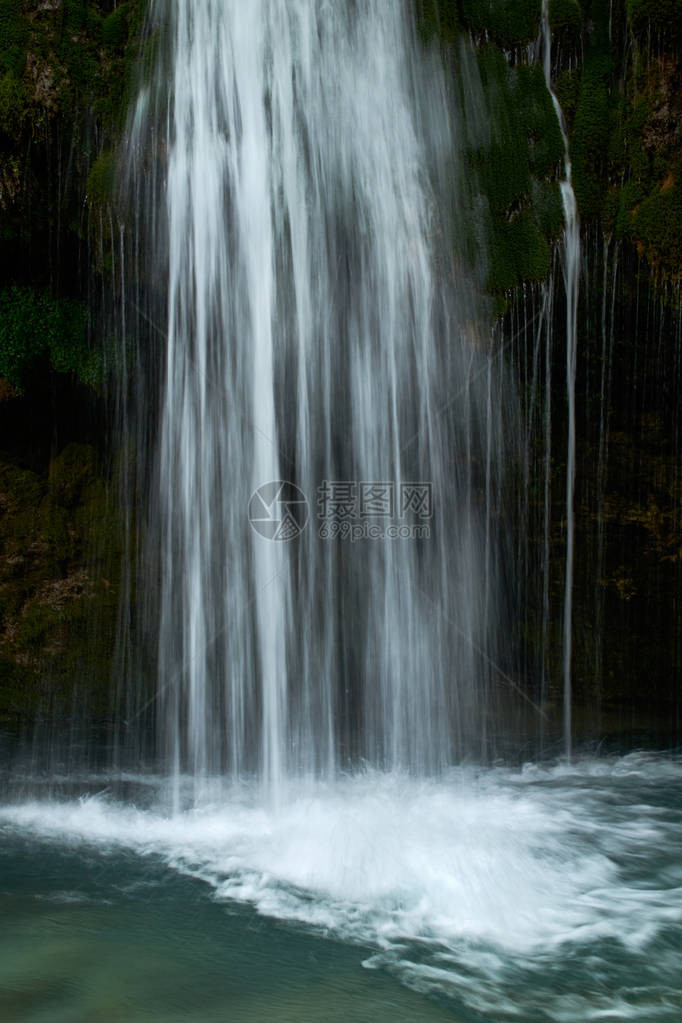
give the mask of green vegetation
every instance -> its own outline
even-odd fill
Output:
[[[461,9],[464,22],[474,33],[493,40],[503,48],[508,49],[530,43],[537,37],[541,10],[541,0],[461,0]]]
[[[553,43],[554,45],[570,50],[578,50],[581,42],[583,27],[583,14],[578,0],[550,0],[548,11]]]
[[[24,16],[24,3],[20,0],[0,0],[0,40],[2,40],[0,51],[0,71],[9,72],[18,78],[22,76],[26,62],[26,49],[28,38],[28,23]]]
[[[107,151],[96,160],[91,169],[86,182],[86,197],[90,206],[100,208],[110,202],[114,187],[115,165],[114,155],[111,151]]]
[[[21,392],[28,371],[44,356],[48,356],[53,369],[62,373],[72,373],[91,386],[96,386],[101,377],[102,355],[90,349],[87,343],[87,312],[84,303],[68,299],[56,299],[47,292],[27,287],[13,286],[0,292],[0,375],[10,382],[17,392]]]
[[[461,27],[459,17],[457,0],[416,0],[416,14],[418,30],[424,39],[436,37],[447,43],[452,42]]]
[[[113,49],[121,50],[127,42],[128,36],[128,21],[131,5],[127,3],[123,3],[114,10],[109,16],[105,18],[102,24],[102,41],[104,45]]]
[[[617,102],[617,94],[612,86],[614,68],[609,37],[610,0],[592,0],[585,8],[590,27],[585,39],[585,57],[578,84],[572,83],[575,90],[572,98],[570,147],[573,171],[573,184],[581,216],[588,219],[599,215],[605,192],[609,166],[607,161],[612,109]]]
[[[145,8],[144,0],[132,0],[114,7],[112,0],[62,0],[57,4],[28,4],[21,0],[0,0],[0,261],[4,267],[0,282],[0,388],[4,379],[19,392],[30,387],[31,372],[50,367],[94,386],[100,381],[103,358],[101,346],[91,349],[87,344],[85,307],[77,298],[85,295],[88,272],[107,274],[110,218],[98,215],[112,200],[115,148],[128,102],[128,90]],[[61,298],[61,275],[67,267],[79,267],[78,274],[70,274],[67,289],[71,298]],[[88,208],[98,214],[87,218]]]
[[[0,132],[11,135],[21,130],[27,114],[25,94],[21,81],[10,71],[6,71],[0,78]]]
[[[629,232],[633,239],[642,249],[655,269],[664,273],[668,270],[682,272],[682,166],[678,165],[661,187],[653,191],[632,214]]]
[[[487,235],[489,254],[488,289],[497,296],[508,292],[521,283],[543,281],[549,270],[552,246],[563,226],[563,212],[557,180],[564,156],[564,144],[554,108],[541,67],[528,64],[524,48],[538,36],[541,0],[464,0],[458,5],[450,0],[421,0],[417,4],[418,26],[425,37],[436,35],[447,45],[462,31],[470,32],[480,40],[477,56],[490,129],[488,142],[466,155],[474,191],[478,190],[488,211]],[[477,239],[478,233],[473,224],[465,224],[460,233],[466,239]],[[562,0],[569,9],[566,21],[572,24],[574,0]],[[476,243],[471,254],[479,254]]]
[[[489,239],[490,259],[488,286],[495,293],[508,292],[518,284],[543,280],[549,271],[552,244],[562,230],[563,216],[557,178],[562,163],[564,148],[557,117],[540,68],[526,65],[510,68],[498,47],[488,45],[479,51],[479,64],[484,90],[490,104],[491,144],[471,154],[470,160],[490,209]]]
[[[583,64],[558,68],[555,89],[568,123],[574,184],[581,220],[600,224],[604,231],[632,242],[660,280],[679,278],[681,272],[682,224],[679,213],[679,186],[682,146],[677,127],[682,116],[682,100],[677,83],[682,72],[680,45],[682,38],[682,0],[620,0],[584,0],[580,6],[573,0],[552,0],[550,18],[559,55],[563,44],[579,54],[577,39],[582,37]],[[632,47],[633,59],[626,65],[620,55]]]
[[[682,40],[682,0],[627,0],[627,13],[629,24],[634,35],[638,37],[647,36],[650,32],[659,36],[659,41],[667,47],[679,45]]]

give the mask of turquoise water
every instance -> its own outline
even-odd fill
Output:
[[[0,1018],[10,1021],[143,1020],[463,1020],[577,1021],[679,1020],[682,1012],[680,969],[682,946],[682,760],[636,755],[550,768],[458,770],[435,782],[369,773],[330,785],[300,782],[275,806],[253,789],[213,781],[199,806],[172,813],[170,795],[159,779],[85,777],[42,787],[18,778],[0,811],[0,886],[4,927],[0,936]]]
[[[382,1020],[445,1019],[450,1017],[390,977],[363,970],[359,950],[259,916],[247,907],[217,905],[206,885],[171,872],[157,859],[38,844],[16,837],[3,847],[2,913],[5,925],[0,936],[0,1018],[6,1021],[43,1021],[53,1023],[93,1020],[208,1020]]]

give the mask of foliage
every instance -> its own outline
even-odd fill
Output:
[[[577,49],[580,45],[583,27],[583,14],[578,0],[550,0],[548,12],[553,42],[561,47],[569,49]]]
[[[101,376],[101,358],[87,346],[87,313],[83,303],[68,299],[56,299],[48,292],[26,287],[13,286],[0,292],[0,375],[6,378],[20,393],[27,373],[42,356],[48,355],[53,369],[63,373],[73,373],[86,383],[95,387]]]
[[[416,0],[416,11],[417,27],[420,34],[424,39],[437,38],[444,42],[452,42],[460,28],[457,0]]]
[[[682,0],[627,0],[627,16],[633,35],[641,37],[646,35],[651,31],[657,33],[662,43],[666,45],[679,45],[682,40]]]
[[[677,128],[682,111],[679,93],[680,57],[673,54],[682,40],[682,0],[582,0],[583,65],[559,71],[555,89],[569,126],[574,188],[582,221],[600,222],[604,230],[620,239],[629,238],[660,278],[680,277],[682,242],[678,187],[682,149]],[[578,26],[577,15],[569,12],[574,0],[553,0],[549,11],[564,33],[570,16],[574,31]],[[620,58],[632,48],[633,59]],[[627,39],[628,28],[634,38]]]
[[[541,0],[461,0],[461,8],[464,21],[474,33],[493,40],[506,49],[527,44],[533,41],[537,36],[541,10]]]
[[[114,184],[115,160],[112,152],[107,151],[100,155],[93,165],[88,176],[86,186],[86,199],[91,206],[98,208],[103,206],[111,200]]]
[[[111,249],[100,233],[108,228],[109,218],[84,216],[84,200],[95,211],[111,201],[114,171],[113,151],[118,139],[128,103],[128,90],[146,3],[142,0],[116,4],[111,0],[61,0],[57,3],[29,4],[22,0],[0,0],[0,259],[3,269],[0,279],[0,376],[20,390],[29,386],[31,368],[41,363],[95,385],[101,376],[102,350],[90,351],[86,341],[84,304],[51,296],[48,285],[62,291],[65,274],[69,295],[85,296],[88,272],[107,272],[101,254]]]
[[[571,153],[573,165],[573,182],[579,207],[582,215],[588,218],[598,216],[605,188],[605,180],[608,168],[606,159],[608,151],[610,120],[609,67],[608,62],[601,60],[588,60],[583,71],[580,91],[575,115],[571,140]]]
[[[24,14],[24,5],[22,0],[0,0],[0,38],[2,42],[0,46],[0,71],[9,72],[19,79],[23,73],[26,60],[26,48],[28,37],[28,24]]]
[[[536,212],[538,223],[543,234],[546,239],[553,240],[559,236],[564,226],[564,214],[562,197],[558,181],[533,181],[532,194],[533,207]]]
[[[580,68],[572,67],[564,70],[559,73],[554,83],[554,91],[556,95],[570,133],[573,122],[580,92]]]
[[[564,151],[563,141],[555,110],[545,84],[541,67],[524,65],[510,67],[497,46],[488,45],[479,50],[479,65],[484,91],[488,101],[491,126],[491,142],[470,155],[470,163],[488,204],[490,219],[488,231],[490,256],[488,288],[495,293],[507,292],[522,282],[543,280],[549,271],[552,243],[559,235],[563,222],[563,212],[556,178],[561,167]]]
[[[128,37],[128,19],[130,12],[130,4],[124,3],[115,8],[109,16],[105,18],[102,24],[102,41],[104,45],[116,49],[121,50],[127,41]]]
[[[11,135],[21,130],[27,112],[24,88],[20,80],[10,71],[6,71],[0,78],[0,129],[3,133]]]
[[[630,234],[646,253],[655,270],[672,268],[679,273],[682,266],[682,165],[679,165],[661,187],[654,189],[632,215]]]

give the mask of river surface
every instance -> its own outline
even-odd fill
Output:
[[[199,803],[177,812],[177,798],[157,776],[34,778],[13,773],[0,809],[0,884],[4,925],[0,938],[0,1016],[6,1021],[147,1020],[298,1020],[393,1020],[678,1021],[682,1012],[680,969],[682,946],[682,758],[634,754],[625,757],[585,760],[569,765],[455,769],[436,781],[370,772],[325,784],[299,780],[273,804],[254,786],[208,781]]]

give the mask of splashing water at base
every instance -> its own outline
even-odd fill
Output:
[[[526,1020],[674,1020],[682,1007],[677,968],[682,929],[682,871],[677,854],[682,814],[682,762],[634,755],[615,761],[588,761],[556,768],[528,767],[521,771],[460,769],[437,781],[371,772],[331,784],[299,780],[276,808],[262,802],[256,789],[217,782],[198,807],[168,816],[164,783],[148,779],[137,795],[155,803],[144,810],[97,795],[70,802],[32,801],[3,807],[0,816],[3,839],[24,835],[89,855],[97,848],[111,859],[129,850],[210,885],[218,902],[247,904],[262,915],[372,949],[363,965],[395,974],[408,986],[448,1006]],[[188,798],[195,790],[188,778]]]

